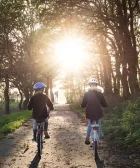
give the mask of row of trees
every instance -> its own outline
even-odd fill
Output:
[[[140,24],[140,14],[139,9],[140,5],[138,0],[67,0],[16,0],[1,0],[0,5],[0,63],[0,81],[5,83],[4,95],[5,101],[5,112],[9,114],[9,87],[14,86],[18,88],[21,98],[19,108],[26,108],[29,99],[33,92],[32,87],[35,82],[40,80],[46,83],[48,87],[46,91],[47,95],[50,88],[50,94],[53,100],[52,88],[54,80],[57,78],[60,71],[61,64],[55,57],[53,46],[55,41],[63,34],[69,32],[79,33],[88,39],[91,56],[90,61],[83,67],[85,71],[82,71],[77,74],[68,74],[63,80],[67,95],[68,101],[73,101],[82,95],[87,81],[89,77],[93,76],[98,78],[101,84],[105,89],[105,94],[123,96],[125,99],[136,95],[139,91],[139,66]]]
[[[1,21],[0,30],[0,58],[1,62],[0,67],[0,79],[1,83],[5,83],[4,95],[5,101],[5,111],[7,115],[9,112],[9,87],[14,87],[18,88],[20,94],[21,100],[19,104],[19,109],[26,109],[29,99],[33,91],[32,87],[35,82],[40,80],[46,83],[48,87],[46,91],[48,95],[48,89],[52,90],[52,81],[54,77],[55,77],[57,73],[56,62],[53,61],[53,57],[51,57],[51,51],[48,50],[48,37],[51,38],[51,33],[49,27],[44,27],[41,22],[40,11],[39,4],[41,7],[41,2],[37,1],[33,2],[34,1],[24,1],[20,0],[18,1],[4,0],[0,2],[0,23]],[[51,19],[50,24],[51,26]]]
[[[99,79],[101,84],[105,87],[105,94],[109,95],[113,95],[122,96],[126,99],[137,96],[139,92],[139,63],[140,27],[140,5],[138,0],[97,0],[99,1],[93,0],[86,1],[82,0],[84,1],[79,1],[75,2],[74,10],[79,14],[79,18],[82,23],[86,28],[87,33],[89,33],[91,38],[94,42],[93,46],[94,50],[92,60],[88,65],[87,69],[85,71],[89,73],[87,74],[84,72],[83,76],[87,77],[91,76],[95,76]]]

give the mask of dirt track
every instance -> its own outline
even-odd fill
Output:
[[[93,157],[92,150],[90,147],[85,145],[84,143],[86,127],[85,123],[82,123],[81,121],[75,113],[70,111],[67,105],[60,106],[58,105],[55,110],[51,114],[49,121],[49,133],[51,138],[45,141],[41,161],[36,156],[36,152],[37,147],[35,142],[32,142],[32,124],[31,119],[21,127],[14,132],[8,135],[4,140],[0,142],[0,156],[2,164],[0,164],[0,168],[37,168],[35,167],[42,168],[86,168],[90,167],[95,168],[97,167]],[[26,152],[25,149],[24,144],[29,144],[29,148]]]

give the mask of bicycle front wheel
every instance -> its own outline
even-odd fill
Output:
[[[42,147],[41,135],[38,135],[38,145],[37,143],[38,149],[38,156],[41,160]]]
[[[98,151],[97,153],[98,148],[98,144],[97,141],[94,141],[94,152],[95,160],[97,160],[98,156]]]

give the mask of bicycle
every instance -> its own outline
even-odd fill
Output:
[[[37,123],[37,131],[36,138],[37,142],[38,156],[40,160],[41,158],[41,157],[43,146],[43,138],[44,128],[45,122],[43,119],[42,121],[38,120],[36,121]]]
[[[96,161],[98,157],[98,153],[97,150],[98,152],[99,138],[100,138],[99,135],[98,130],[99,132],[99,125],[97,121],[93,121],[91,125],[92,129],[92,134],[93,146],[94,156]]]

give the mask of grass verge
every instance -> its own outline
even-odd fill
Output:
[[[102,120],[103,130],[104,134],[105,134],[107,139],[110,141],[114,142],[117,148],[124,149],[125,151],[127,150],[133,152],[133,151],[138,152],[140,152],[140,99],[138,99],[134,102],[129,101],[119,102],[121,103],[117,106],[111,106],[105,114],[104,112],[104,116]],[[78,103],[74,103],[76,104],[71,104],[70,107],[73,111],[77,112],[80,116],[85,117],[85,114]]]
[[[126,151],[129,153],[139,153],[140,151],[140,99],[138,99],[134,102],[129,101],[121,102],[119,106],[115,107],[111,107],[113,108],[107,112],[109,113],[105,114],[105,119],[103,120],[103,124],[104,132],[107,136],[106,137],[109,141],[113,141],[116,145],[116,146],[122,150]]]
[[[116,153],[120,155],[120,156],[125,154],[125,155],[129,162],[131,161],[132,168],[133,167],[140,167],[140,159],[139,155],[140,151],[140,98],[135,101],[136,102],[126,101],[121,101],[116,105],[112,105],[110,102],[110,106],[107,109],[102,120],[103,132],[105,135],[104,141],[108,147],[108,150],[110,153],[115,151]],[[70,105],[71,109],[81,115],[85,115],[80,107],[78,103],[76,104],[72,104]],[[114,101],[112,97],[112,101],[115,102],[116,98]]]
[[[76,112],[78,113],[76,114],[78,114],[83,118],[85,118],[85,113],[83,109],[81,108],[79,103],[72,103],[74,104],[70,104],[71,111],[72,110]]]
[[[9,133],[14,131],[21,126],[24,122],[30,118],[31,118],[31,116],[32,112],[30,111],[20,111],[22,112],[17,112],[4,116],[0,118],[0,139],[4,138],[3,137]]]

